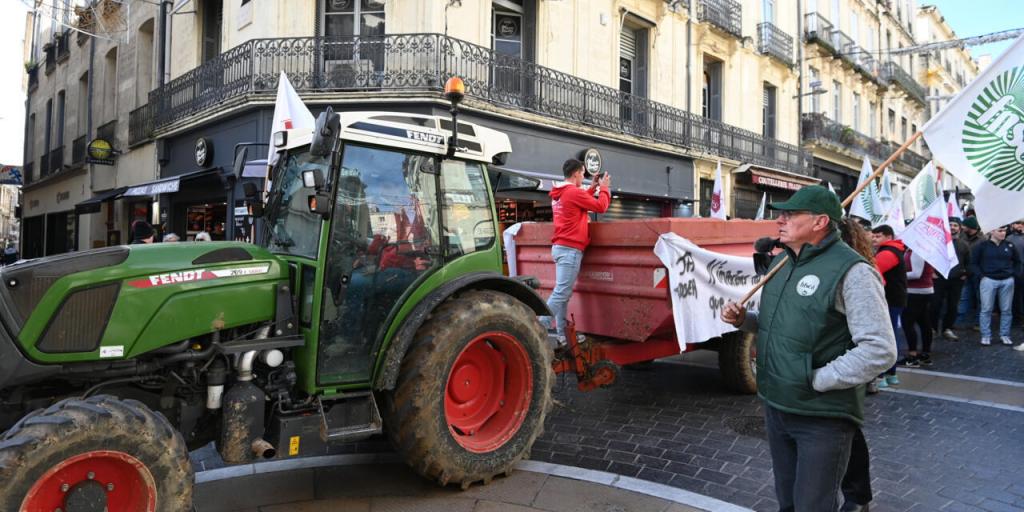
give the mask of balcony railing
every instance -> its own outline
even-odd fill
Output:
[[[706,21],[732,35],[738,38],[742,38],[742,5],[738,2],[734,0],[698,0],[697,8],[698,8],[697,16],[699,21]]]
[[[49,152],[47,151],[41,155],[40,159],[39,176],[36,178],[41,178],[46,176],[49,172]]]
[[[887,82],[894,83],[901,87],[910,97],[918,102],[924,107],[926,104],[926,91],[919,83],[896,62],[888,61],[882,67],[882,75]]]
[[[897,162],[900,162],[908,166],[911,170],[916,171],[920,170],[928,163],[929,159],[909,149],[905,151],[898,157]],[[899,148],[900,144],[893,142],[886,142],[884,145],[886,153],[886,158]]]
[[[806,172],[808,161],[801,148],[702,117],[691,113],[523,60],[495,53],[491,49],[438,34],[406,34],[364,38],[302,38],[254,39],[232,49],[149,93],[154,129],[159,130],[197,114],[222,108],[225,103],[254,94],[273,95],[280,72],[285,70],[297,91],[316,92],[360,91],[440,91],[446,79],[456,74],[464,79],[468,97],[569,122],[704,151],[763,166]]]
[[[63,145],[50,150],[47,174],[53,174],[62,170],[63,166],[63,160],[64,146]]]
[[[850,127],[836,122],[819,113],[808,113],[802,115],[802,138],[807,141],[815,141],[827,143],[849,151],[859,156],[866,156],[876,161],[884,161],[891,154],[883,143],[867,135],[854,130]]]
[[[72,147],[72,158],[71,165],[77,165],[85,163],[87,142],[88,135],[83,135],[73,140]]]
[[[65,61],[70,57],[70,30],[66,30],[56,37],[56,59],[58,63]]]
[[[819,13],[815,12],[811,12],[804,15],[804,37],[807,42],[815,42],[826,45],[830,50],[835,51],[831,46],[831,41],[830,36],[834,27],[831,22]]]
[[[763,22],[758,25],[758,49],[761,54],[773,56],[788,65],[793,65],[793,38],[771,23]]]
[[[129,146],[133,146],[147,141],[152,138],[154,127],[153,111],[149,103],[131,111],[129,115]]]
[[[99,126],[96,130],[96,138],[105,140],[111,143],[112,147],[117,147],[116,139],[117,123],[116,119]]]

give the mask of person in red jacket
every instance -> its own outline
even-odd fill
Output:
[[[583,254],[590,241],[589,232],[589,212],[603,213],[608,209],[610,202],[610,177],[606,172],[586,190],[582,188],[584,177],[584,163],[575,159],[569,159],[563,165],[564,182],[556,184],[550,192],[554,227],[552,239],[552,257],[556,266],[556,282],[547,303],[554,316],[556,331],[559,336],[564,336],[567,308],[582,261]],[[594,192],[599,189],[598,197],[594,198]]]

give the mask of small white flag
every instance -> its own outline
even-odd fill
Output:
[[[922,211],[907,227],[900,236],[906,245],[922,258],[944,277],[948,277],[949,270],[958,263],[947,216],[947,203],[940,197],[935,200]]]
[[[923,135],[936,160],[969,187],[976,198],[974,205],[980,227],[986,232],[1024,217],[1024,91],[1021,84],[1024,79],[1024,36],[1021,36],[922,128]]]
[[[939,183],[937,177],[937,170],[933,162],[928,162],[910,182],[907,189],[910,193],[909,197],[912,209],[907,211],[911,216],[915,217],[935,199],[939,194]]]
[[[727,209],[723,192],[721,162],[718,160],[713,188],[710,207],[710,213],[712,218],[716,218],[724,220],[726,219],[726,209]]]
[[[828,190],[834,194],[838,195],[834,189],[832,184],[831,182],[827,182],[828,186]]]
[[[277,160],[277,149],[273,144],[273,133],[289,129],[313,129],[315,125],[315,120],[312,114],[295,91],[283,70],[280,75],[270,136],[270,146],[267,159],[269,165],[273,165]]]
[[[905,218],[903,214],[903,204],[902,195],[893,202],[891,207],[883,220],[880,224],[889,225],[897,236],[905,230],[906,226]]]
[[[853,201],[850,207],[850,215],[855,216],[873,223],[877,214],[874,210],[876,200],[875,199],[876,192],[874,183],[868,183]],[[862,167],[860,175],[858,179],[858,187],[870,178],[873,173],[873,170],[869,160],[865,157],[862,163]]]
[[[881,215],[886,215],[893,206],[894,200],[892,193],[892,189],[890,175],[888,168],[883,173],[881,183],[879,187],[878,196],[879,209],[875,212]]]
[[[957,196],[956,192],[951,192],[948,200],[947,213],[948,213],[947,217],[960,219],[961,221],[964,219],[964,215],[957,201],[956,196]]]
[[[766,192],[763,192],[762,197],[759,208],[755,216],[755,220],[764,220],[765,211],[766,205]]]

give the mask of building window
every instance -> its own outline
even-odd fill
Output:
[[[762,8],[763,22],[775,24],[775,0],[762,0]]]
[[[841,115],[842,109],[842,104],[841,100],[842,96],[841,85],[838,81],[833,81],[832,102],[832,116],[834,121],[838,123],[842,123],[842,119]]]
[[[59,148],[64,145],[65,116],[66,104],[66,94],[63,90],[58,92],[56,110],[55,133],[54,139],[55,141],[54,147]]]
[[[860,131],[861,129],[860,119],[861,115],[861,94],[854,92],[852,96],[852,115],[853,117],[852,122],[852,126],[855,131]]]
[[[763,88],[762,123],[763,124],[762,133],[765,138],[776,138],[776,104],[777,88],[765,82]]]
[[[494,2],[491,36],[493,49],[497,54],[511,56],[519,59],[523,58],[523,17],[522,0],[518,2]]]
[[[888,137],[894,137],[896,132],[896,127],[895,123],[896,115],[895,111],[892,109],[888,109]]]
[[[809,87],[812,93],[817,89],[821,87],[819,70],[813,67],[809,67]],[[810,107],[809,109],[811,113],[817,113],[821,112],[820,99],[820,94],[810,94],[809,97]]]
[[[154,20],[151,18],[142,24],[138,30],[136,54],[136,81],[135,86],[136,92],[135,107],[139,107],[148,103],[148,93],[153,89],[154,39]]]
[[[385,32],[385,0],[326,0],[324,7],[324,35],[328,37],[367,36],[383,36]]]
[[[901,117],[901,140],[906,141],[908,137],[907,131],[908,127],[908,122],[906,117]]]
[[[704,55],[704,67],[702,97],[702,114],[704,118],[720,121],[722,120],[722,111],[721,107],[722,93],[722,72],[723,62],[712,59],[709,55]]]
[[[648,30],[628,25],[628,18],[627,23],[622,28],[620,35],[619,78],[619,91],[642,97],[647,97],[646,84]]]
[[[216,57],[220,54],[221,44],[221,30],[223,19],[223,0],[205,0],[202,5],[202,62],[206,62]]]
[[[87,135],[88,127],[89,91],[89,75],[86,71],[81,76],[78,82],[78,94],[77,109],[76,113],[77,117],[77,127],[76,136],[82,136]]]
[[[51,135],[53,132],[53,99],[48,99],[46,103],[45,112],[45,124],[44,147],[44,154],[48,154],[51,148],[51,141],[52,143]]]
[[[832,0],[832,7],[831,12],[833,25],[836,29],[840,29],[840,15],[841,11],[840,6],[840,0]]]
[[[710,217],[710,212],[711,200],[714,188],[714,179],[709,179],[701,178],[699,185],[699,194],[700,199],[699,210],[700,217]]]
[[[871,137],[877,137],[877,104],[874,102],[869,102],[869,131],[868,135]]]
[[[116,47],[108,51],[105,57],[103,89],[103,95],[100,101],[103,109],[100,124],[116,119],[117,111],[117,60],[118,52]]]

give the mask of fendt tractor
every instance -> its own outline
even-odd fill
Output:
[[[234,242],[118,246],[44,258],[6,267],[0,274],[0,485],[0,511],[190,511],[193,477],[188,451],[213,442],[227,464],[323,452],[332,444],[363,439],[384,432],[414,471],[443,485],[469,486],[508,472],[531,449],[551,405],[552,351],[536,315],[548,313],[544,302],[525,281],[504,276],[493,198],[486,175],[487,164],[503,164],[512,149],[507,135],[456,119],[459,82],[445,92],[452,102],[452,118],[389,112],[321,113],[313,130],[288,130],[272,135],[279,155],[265,199],[254,186],[246,190],[254,215],[262,215],[264,230],[256,245]]]

